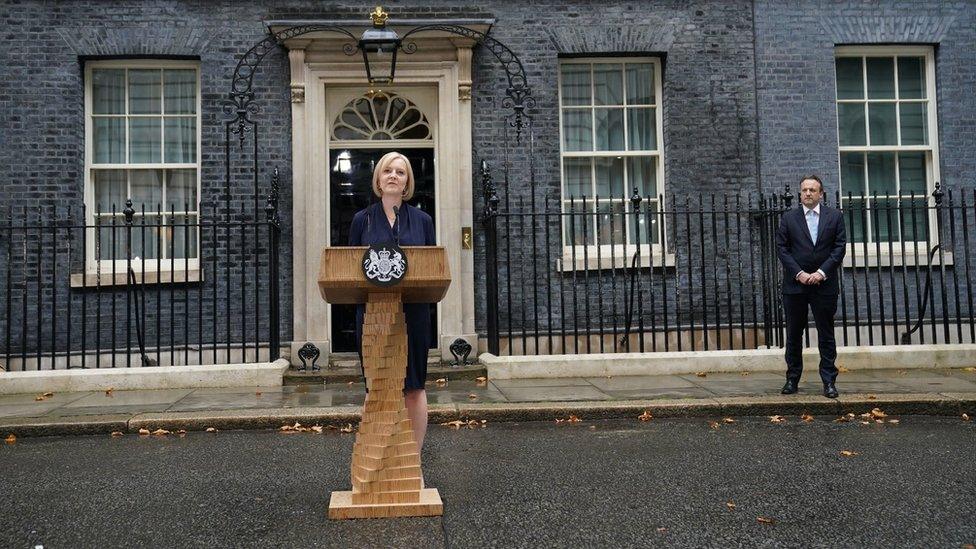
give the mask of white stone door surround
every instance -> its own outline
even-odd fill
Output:
[[[329,232],[328,205],[328,142],[330,126],[338,112],[326,108],[329,89],[348,94],[358,86],[364,93],[369,90],[361,58],[345,56],[339,41],[309,35],[287,41],[291,70],[293,185],[293,339],[291,343],[291,362],[298,365],[297,350],[308,341],[320,348],[323,364],[331,347],[328,307],[318,291],[317,278],[322,248],[328,245]],[[436,36],[428,40],[417,39],[418,52],[410,56],[400,55],[396,70],[395,90],[427,89],[436,103],[435,140],[434,145],[437,243],[446,248],[453,282],[438,311],[439,332],[437,339],[442,355],[449,356],[448,348],[455,339],[463,338],[477,350],[477,335],[475,331],[473,249],[462,249],[462,227],[473,227],[470,87],[471,39]],[[340,109],[346,103],[337,100]]]

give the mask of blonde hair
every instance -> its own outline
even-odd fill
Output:
[[[379,185],[380,176],[385,169],[396,159],[402,159],[406,167],[407,181],[403,196],[404,201],[410,200],[413,196],[415,187],[414,176],[410,162],[408,158],[399,152],[394,151],[386,154],[378,161],[374,170],[372,182],[373,190],[377,197],[382,197],[382,192]]]

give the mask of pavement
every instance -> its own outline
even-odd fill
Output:
[[[460,420],[513,421],[547,421],[574,416],[587,420],[633,418],[647,411],[655,417],[704,417],[863,413],[877,407],[889,413],[976,417],[976,368],[946,369],[869,370],[842,372],[836,384],[842,395],[837,399],[824,398],[815,371],[801,382],[799,395],[780,395],[783,375],[769,372],[753,372],[589,378],[490,380],[441,378],[427,383],[431,424]],[[142,429],[192,430],[221,429],[267,429],[295,423],[338,427],[358,423],[364,395],[363,383],[349,381],[344,383],[309,383],[271,387],[251,387],[194,389],[70,392],[42,395],[29,394],[0,396],[0,433],[28,436],[84,434],[135,433]]]
[[[964,548],[976,542],[976,470],[972,466],[976,422],[954,417],[891,415],[882,423],[838,422],[830,415],[774,422],[763,416],[713,423],[704,418],[585,420],[578,422],[489,423],[483,428],[430,427],[423,452],[426,485],[438,489],[445,506],[442,517],[336,521],[326,518],[330,491],[350,489],[350,457],[355,436],[335,430],[298,433],[269,430],[190,432],[183,436],[107,436],[25,437],[0,446],[0,547],[238,547],[242,548],[293,547],[501,547],[508,548],[589,547],[813,547],[846,548],[883,547]]]

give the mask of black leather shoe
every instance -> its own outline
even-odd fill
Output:
[[[787,380],[783,387],[781,391],[782,394],[795,394],[798,390],[797,381],[793,380]]]
[[[830,398],[838,398],[839,394],[833,382],[824,384],[824,389],[823,393],[825,397]]]

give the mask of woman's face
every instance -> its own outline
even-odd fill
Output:
[[[382,194],[391,196],[402,197],[407,185],[407,168],[406,164],[402,158],[396,158],[385,167],[381,173],[379,179],[379,184]]]

